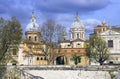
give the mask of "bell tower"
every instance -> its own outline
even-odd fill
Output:
[[[32,17],[31,15],[30,23],[27,25],[25,34],[26,36],[27,41],[36,43],[40,41],[40,33],[39,29],[40,31],[39,26],[36,22],[36,18],[34,14],[34,12],[32,12]]]

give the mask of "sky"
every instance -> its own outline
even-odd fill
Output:
[[[90,33],[94,32],[93,31],[93,27],[97,26],[95,25],[100,25],[103,20],[105,20],[108,26],[120,26],[120,0],[0,0],[0,17],[2,17],[6,19],[10,19],[12,15],[13,16],[17,16],[16,17],[20,22],[22,26],[23,32],[24,35],[25,29],[27,25],[30,21],[30,17],[31,17],[33,11],[34,11],[36,18],[37,22],[40,26],[41,27],[43,22],[44,22],[48,19],[53,19],[58,23],[66,27],[69,36],[69,30],[71,26],[71,25],[74,21],[75,20],[76,12],[78,12],[81,22],[83,23],[86,30],[86,37],[88,38]]]

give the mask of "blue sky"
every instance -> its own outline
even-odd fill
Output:
[[[8,19],[12,16],[16,16],[21,23],[22,25],[23,30],[25,31],[26,25],[29,23],[32,12],[34,10],[38,24],[41,26],[44,21],[51,18],[55,20],[56,22],[61,24],[67,28],[68,31],[71,26],[71,25],[74,20],[76,15],[76,11],[80,12],[79,13],[79,16],[84,25],[86,29],[86,36],[88,39],[89,34],[92,33],[93,29],[94,26],[99,24],[105,19],[108,25],[111,26],[120,26],[120,0],[0,0],[0,16],[5,18]]]

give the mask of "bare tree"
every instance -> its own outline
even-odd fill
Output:
[[[41,38],[42,36],[41,40],[42,38],[42,42],[43,40],[46,45],[44,50],[44,54],[47,60],[48,64],[53,64],[54,59],[54,55],[53,48],[58,45],[55,44],[61,43],[60,42],[62,38],[62,34],[64,33],[65,29],[66,28],[59,24],[56,24],[54,20],[50,19],[51,20],[46,20],[48,21],[44,22],[41,28]]]
[[[99,36],[94,35],[91,39],[90,41],[90,45],[88,46],[87,47],[87,56],[91,59],[95,60],[96,62],[100,63],[101,66],[105,61],[109,59],[109,52],[106,42]]]

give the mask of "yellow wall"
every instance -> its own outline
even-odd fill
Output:
[[[79,65],[77,66],[84,66],[88,65],[87,61],[87,57],[85,56],[81,56],[81,62],[77,64]]]
[[[34,65],[47,65],[47,62],[44,58],[46,57],[42,56],[34,56]],[[39,58],[39,60],[36,59]],[[42,58],[42,59],[41,60],[41,58]]]

